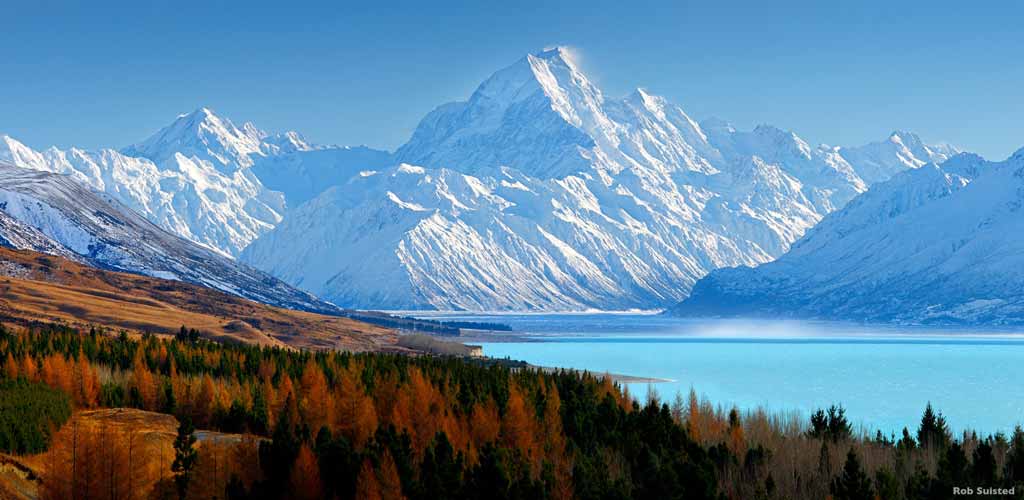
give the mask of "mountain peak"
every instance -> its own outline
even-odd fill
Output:
[[[535,53],[529,54],[495,73],[479,86],[470,100],[483,99],[491,101],[500,107],[527,98],[539,89],[554,100],[562,100],[558,97],[574,90],[599,94],[599,92],[579,70],[571,50],[565,47],[553,47]]]
[[[218,170],[231,170],[252,165],[249,155],[260,151],[261,140],[268,135],[250,123],[243,124],[242,128],[238,128],[229,119],[221,117],[208,107],[201,107],[191,112],[180,115],[171,123],[146,140],[123,149],[122,153],[131,156],[146,157],[161,166],[178,153],[204,161],[208,161]]]
[[[177,119],[189,118],[193,118],[204,119],[205,117],[216,116],[215,112],[211,109],[207,107],[203,106],[187,113],[182,113],[177,116]]]
[[[668,104],[667,100],[663,97],[651,93],[645,88],[638,87],[626,96],[625,100],[636,102],[651,107],[663,107]]]
[[[198,133],[198,129],[204,126],[231,129],[236,128],[234,124],[228,119],[220,116],[214,111],[207,107],[200,107],[191,112],[179,115],[172,125],[180,124],[181,129],[193,132]]]
[[[563,46],[554,46],[546,48],[539,52],[529,55],[532,57],[566,65],[576,70],[576,63],[573,49]]]
[[[308,151],[321,148],[310,144],[300,133],[293,131],[266,135],[262,138],[265,150],[269,153],[289,153],[299,151]],[[258,131],[252,124],[247,122],[246,125]]]
[[[923,143],[919,135],[915,133],[902,130],[894,130],[889,136],[890,142],[902,144],[908,147],[914,147]]]

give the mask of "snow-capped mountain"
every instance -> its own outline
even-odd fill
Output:
[[[1024,320],[1024,154],[1024,148],[1004,162],[992,163],[970,154],[960,154],[938,166],[931,164],[897,174],[891,180],[877,185],[825,219],[777,261],[754,268],[720,269],[698,282],[691,296],[673,310],[674,314],[693,316],[793,317],[913,323],[1023,324]]]
[[[837,148],[838,152],[851,163],[856,165],[858,175],[869,184],[887,180],[896,174],[910,168],[919,168],[927,163],[941,163],[961,152],[956,148],[947,144],[927,145],[914,133],[902,131],[894,131],[887,140],[868,144],[860,147],[846,148]]]
[[[394,154],[400,166],[351,170],[352,178],[293,210],[282,223],[247,247],[240,258],[291,283],[345,306],[385,308],[525,309],[567,310],[665,307],[685,298],[697,280],[715,268],[766,263],[777,257],[823,217],[866,190],[870,182],[858,173],[863,158],[871,160],[869,180],[942,158],[943,148],[870,148],[857,159],[845,158],[843,148],[810,146],[795,134],[765,125],[744,133],[717,119],[698,124],[680,108],[641,89],[621,99],[608,99],[578,68],[566,50],[554,49],[525,57],[484,81],[467,101],[442,105],[424,118],[410,140]]]
[[[0,163],[0,241],[6,246],[60,255],[94,266],[198,284],[261,302],[291,308],[336,313],[338,309],[261,272],[198,245],[166,232],[104,193],[95,192],[70,176],[22,168]]]
[[[350,164],[374,159],[374,155],[388,155],[366,148],[319,147],[311,145],[295,132],[271,135],[248,123],[239,127],[205,107],[182,116],[141,143],[118,150],[86,151],[74,148],[64,151],[54,148],[38,152],[7,136],[0,136],[0,159],[21,167],[70,175],[97,190],[105,192],[168,231],[228,255],[235,255],[257,237],[274,227],[281,220],[289,205],[295,206],[332,185],[346,180]],[[256,172],[263,173],[273,186],[265,186]],[[344,172],[338,179],[330,176],[336,170]],[[295,203],[285,199],[289,195],[297,196]]]
[[[175,121],[141,143],[126,147],[121,152],[127,156],[148,158],[159,165],[165,166],[177,163],[177,157],[185,157],[196,163],[208,164],[220,171],[229,174],[253,164],[251,155],[262,154],[267,146],[262,141],[269,135],[258,129],[251,123],[244,123],[241,127],[237,127],[229,120],[218,116],[207,108],[201,108],[191,113],[180,115]],[[298,148],[303,143],[300,141],[293,145]]]
[[[109,149],[86,151],[74,148],[64,151],[53,148],[38,153],[7,136],[0,137],[0,159],[21,167],[70,175],[94,189],[107,193],[160,226],[176,234],[229,255],[237,253],[260,234],[267,231],[280,221],[286,206],[282,196],[265,188],[248,169],[252,162],[250,156],[270,147],[259,140],[267,136],[248,123],[240,129],[204,108],[179,118],[148,140],[120,151]]]

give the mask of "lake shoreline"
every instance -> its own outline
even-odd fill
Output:
[[[486,357],[519,360],[534,367],[556,367],[599,375],[607,373],[635,394],[643,394],[646,384],[665,402],[693,390],[718,404],[743,410],[759,409],[806,414],[841,403],[852,421],[867,428],[899,433],[903,426],[915,426],[928,402],[943,412],[954,430],[1009,431],[1024,420],[1024,389],[1017,381],[1024,378],[1024,336],[1017,331],[997,329],[976,330],[881,327],[855,327],[825,323],[771,322],[678,319],[659,315],[598,314],[548,315],[503,315],[499,317],[469,315],[470,319],[508,323],[515,332],[470,331],[458,341],[481,345]]]
[[[627,383],[629,384],[642,383],[656,384],[661,383],[672,383],[676,380],[642,376],[629,375],[607,372],[596,372],[588,370],[582,370],[570,368],[539,366],[527,363],[528,368],[536,369],[548,373],[563,371],[580,374],[587,373],[596,377],[609,377],[613,382],[620,383]]]

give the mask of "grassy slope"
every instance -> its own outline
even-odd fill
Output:
[[[129,408],[113,408],[77,412],[66,425],[74,425],[100,427],[110,435],[134,433],[134,445],[139,456],[150,456],[145,466],[133,473],[150,479],[139,486],[139,490],[148,490],[154,486],[152,479],[171,476],[170,464],[174,454],[173,446],[178,427],[178,421],[175,416]],[[46,475],[48,465],[46,452],[37,455],[17,456],[0,454],[0,498],[21,499],[27,500],[40,498],[41,490],[40,478]],[[197,449],[201,451],[206,443],[216,443],[229,449],[246,444],[245,435],[196,430]],[[163,472],[151,469],[163,465]],[[161,457],[161,461],[153,463],[153,457]],[[248,435],[252,439],[259,439]]]
[[[85,327],[98,326],[137,333],[173,334],[183,325],[197,329],[210,339],[317,349],[327,348],[361,351],[402,350],[396,344],[396,334],[391,330],[344,318],[283,309],[256,303],[221,292],[186,283],[91,268],[62,258],[29,251],[21,251],[0,247],[0,320],[7,322],[58,321]]]

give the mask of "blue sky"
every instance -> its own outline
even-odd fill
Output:
[[[296,129],[317,142],[394,148],[404,142],[422,116],[438,104],[467,97],[482,79],[526,54],[554,44],[572,46],[581,54],[583,69],[612,97],[641,86],[682,106],[693,118],[722,117],[745,129],[764,122],[793,130],[812,143],[854,145],[882,138],[895,129],[916,131],[929,141],[947,141],[998,160],[1024,145],[1024,39],[1022,2],[865,1],[861,2],[455,2],[116,2],[12,1],[3,7],[4,29],[0,31],[0,129],[33,146],[121,147],[144,138],[182,113],[206,105],[238,122],[249,120],[268,130]]]

